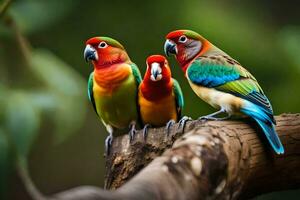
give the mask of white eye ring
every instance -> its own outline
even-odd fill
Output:
[[[179,37],[178,42],[183,43],[185,43],[187,41],[187,37],[184,35],[183,35]]]
[[[99,43],[98,48],[106,48],[108,46],[106,42],[103,41]]]

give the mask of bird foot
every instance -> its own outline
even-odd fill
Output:
[[[167,136],[169,136],[171,126],[172,126],[176,123],[175,120],[171,119],[173,120],[169,120],[166,125],[166,128]]]
[[[135,123],[131,123],[130,128],[129,134],[129,138],[130,144],[132,142],[134,138],[137,131],[136,130],[135,125],[136,127]]]
[[[197,119],[199,120],[207,120],[220,121],[225,120],[231,117],[229,116],[219,118],[210,116],[202,116]]]
[[[146,124],[143,129],[143,135],[144,141],[146,141],[148,133],[148,128],[151,128],[151,125],[150,124]]]
[[[110,154],[110,150],[112,146],[113,138],[112,133],[111,135],[107,136],[105,140],[105,155],[108,156]]]
[[[181,128],[183,133],[183,131],[187,121],[193,120],[192,119],[192,118],[187,116],[183,116],[179,121],[179,126],[178,126],[180,130]]]

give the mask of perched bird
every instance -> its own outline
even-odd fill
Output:
[[[169,33],[166,37],[164,48],[166,55],[175,54],[176,59],[184,72],[193,91],[203,100],[215,108],[219,109],[219,111],[200,118],[217,120],[227,118],[234,114],[240,114],[248,116],[255,120],[261,128],[275,152],[278,154],[283,154],[284,150],[283,146],[275,130],[274,126],[276,123],[273,114],[272,106],[255,78],[235,60],[197,33],[189,30],[177,30]],[[216,118],[217,114],[227,113],[228,117],[222,118]]]
[[[148,57],[146,61],[147,67],[144,77],[139,87],[138,100],[140,108],[141,120],[144,125],[144,139],[147,134],[147,128],[150,126],[158,127],[167,125],[167,129],[168,133],[171,125],[180,120],[181,116],[181,112],[183,108],[184,104],[184,100],[182,92],[179,84],[176,80],[171,77],[171,71],[167,60],[164,56],[160,55],[153,55]]]
[[[105,140],[106,151],[107,155],[113,140],[113,133],[119,134],[130,127],[130,139],[131,141],[135,133],[135,126],[139,119],[139,110],[137,100],[138,87],[141,81],[141,76],[138,68],[130,59],[124,47],[117,41],[108,37],[94,37],[86,41],[86,46],[84,52],[84,57],[87,62],[91,61],[95,70],[90,75],[88,83],[88,96],[97,114],[100,118],[110,135]]]

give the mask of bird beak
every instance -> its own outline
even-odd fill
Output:
[[[164,45],[164,51],[167,56],[170,56],[170,54],[175,54],[176,56],[177,52],[177,48],[176,44],[168,39],[167,39]]]
[[[84,58],[86,61],[87,62],[93,60],[91,61],[96,61],[98,60],[98,56],[97,52],[92,46],[88,44],[87,46],[86,44],[86,47],[84,51]]]
[[[155,62],[151,64],[151,77],[150,77],[152,81],[158,81],[162,79],[162,70],[159,63]]]

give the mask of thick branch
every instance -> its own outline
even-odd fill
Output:
[[[277,116],[277,130],[286,149],[286,153],[281,157],[274,156],[264,138],[262,133],[255,123],[244,121],[210,121],[208,122],[194,121],[188,124],[185,128],[185,132],[193,131],[200,135],[205,133],[211,129],[215,132],[220,135],[220,138],[227,142],[221,146],[225,149],[226,157],[230,162],[229,169],[229,173],[234,173],[234,176],[241,176],[246,180],[235,182],[239,187],[241,183],[247,182],[247,193],[261,193],[279,189],[290,188],[289,184],[294,184],[295,181],[283,181],[288,177],[300,180],[300,175],[295,177],[295,174],[291,174],[287,167],[295,168],[295,165],[299,166],[300,150],[300,115],[285,115]],[[164,128],[156,129],[151,130],[146,142],[144,142],[141,134],[138,135],[133,143],[129,145],[127,136],[120,137],[115,140],[112,153],[108,158],[106,167],[107,171],[106,188],[115,189],[119,187],[128,180],[153,159],[162,153],[166,148],[170,147],[175,140],[181,136],[181,130],[177,130],[175,125],[169,137],[166,136]],[[267,184],[267,181],[271,182]]]
[[[300,184],[300,114],[286,114],[277,117],[277,130],[286,150],[285,154],[281,156],[274,155],[268,144],[264,144],[265,140],[261,133],[260,129],[251,127],[256,127],[255,123],[251,123],[239,121],[205,122],[195,121],[188,123],[184,136],[180,136],[174,129],[167,140],[164,129],[154,129],[149,132],[149,136],[145,144],[140,134],[138,134],[133,144],[129,145],[127,136],[120,137],[115,139],[112,153],[108,159],[109,174],[107,183],[107,187],[119,189],[112,191],[106,191],[91,187],[80,187],[52,196],[56,199],[208,199],[245,199],[263,193],[278,190],[298,188]],[[156,158],[169,145],[178,137],[172,148],[166,151],[160,156]],[[154,158],[152,162],[131,179],[129,179]]]

